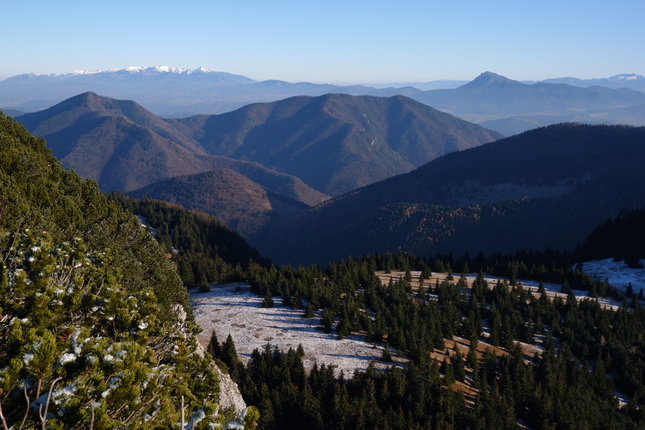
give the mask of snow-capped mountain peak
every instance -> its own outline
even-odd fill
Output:
[[[621,74],[623,75],[619,75],[615,76],[616,79],[621,80],[636,80],[644,77],[634,74]]]
[[[83,69],[85,70],[75,70],[68,74],[73,75],[87,75],[101,73],[101,71],[99,70],[89,70]],[[67,74],[52,74],[49,76],[58,76],[65,75]]]
[[[75,70],[68,73],[54,74],[48,75],[54,77],[65,77],[83,75],[110,74],[120,74],[143,75],[164,74],[187,75],[198,73],[226,73],[219,70],[202,67],[195,69],[178,68],[176,67],[161,65],[157,65],[155,66],[132,66],[124,68],[112,68],[105,70],[89,70],[85,69]]]

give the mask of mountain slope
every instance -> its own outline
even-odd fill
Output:
[[[132,197],[160,200],[174,204],[178,204],[188,209],[204,212],[214,216],[226,225],[245,237],[253,234],[273,217],[290,214],[309,207],[304,203],[284,197],[272,192],[234,171],[229,169],[220,169],[193,175],[176,177],[155,183],[129,193]]]
[[[164,178],[207,170],[212,164],[211,157],[192,141],[185,138],[162,120],[146,111],[134,102],[116,100],[99,96],[93,93],[83,93],[44,111],[22,116],[20,120],[32,133],[44,136],[53,152],[66,168],[76,170],[82,177],[95,179],[103,191],[130,190]]]
[[[218,376],[212,363],[196,351],[196,342],[181,307],[189,312],[186,292],[175,267],[155,240],[141,226],[137,219],[106,199],[93,181],[82,181],[76,173],[64,170],[46,147],[45,142],[30,135],[22,126],[0,113],[0,306],[2,310],[0,346],[1,407],[4,428],[74,428],[78,427],[127,428],[162,428],[198,411],[206,422],[223,422],[224,416],[217,416],[219,392]]]
[[[114,190],[130,191],[170,177],[198,173],[217,168],[229,168],[239,172],[268,189],[286,197],[296,199],[312,206],[322,201],[328,197],[312,189],[293,176],[273,171],[258,164],[210,155],[197,142],[190,138],[190,133],[177,123],[171,124],[152,114],[132,101],[116,100],[91,93],[83,93],[44,111],[21,116],[20,121],[33,133],[45,137],[49,146],[65,168],[75,170],[81,177],[94,179],[105,193]]]
[[[476,146],[500,138],[499,134],[442,113],[402,96],[385,98],[329,94],[319,97],[294,97],[279,102],[250,105],[231,113],[213,116],[198,116],[176,121],[193,130],[193,136],[209,152],[223,156],[256,161],[266,166],[298,177],[311,186],[328,194],[336,195],[391,176],[407,172],[428,161],[446,153]]]
[[[259,250],[277,261],[298,263],[334,261],[347,255],[360,255],[371,252],[405,251],[423,255],[445,252],[509,252],[519,249],[542,249],[548,247],[571,250],[597,225],[621,209],[645,205],[645,181],[638,172],[645,159],[645,128],[564,124],[539,129],[469,150],[450,154],[427,164],[410,173],[359,189],[276,224],[251,241]],[[311,243],[317,243],[315,248],[307,247]]]

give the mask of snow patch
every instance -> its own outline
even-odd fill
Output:
[[[645,290],[645,268],[641,269],[636,269],[628,267],[624,261],[615,261],[611,258],[585,262],[581,265],[584,272],[601,281],[607,279],[609,284],[624,292],[630,283],[637,294],[642,287]],[[640,260],[641,265],[645,266],[645,260]]]
[[[332,366],[337,376],[342,369],[345,375],[351,376],[355,370],[365,371],[369,363],[373,362],[376,368],[384,369],[395,363],[384,363],[381,359],[383,352],[383,345],[373,345],[365,341],[365,336],[351,334],[340,341],[335,330],[328,334],[319,329],[321,316],[321,311],[317,312],[315,317],[307,319],[303,317],[304,309],[294,309],[281,305],[279,299],[275,299],[276,305],[271,308],[262,308],[262,298],[251,293],[249,284],[233,283],[213,286],[210,292],[202,293],[192,290],[190,299],[196,322],[204,330],[196,336],[203,346],[207,347],[213,330],[221,343],[230,333],[233,338],[238,354],[243,362],[248,362],[254,349],[262,350],[268,344],[285,352],[290,348],[297,350],[299,343],[303,346],[305,353],[303,364],[306,370],[311,369],[314,364]]]
[[[60,364],[63,365],[70,362],[75,361],[77,357],[77,355],[73,353],[66,353],[62,355],[59,361]]]

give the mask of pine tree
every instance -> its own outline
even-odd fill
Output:
[[[221,359],[222,353],[222,348],[219,342],[215,331],[213,330],[211,334],[210,340],[209,343],[207,347],[207,352],[209,352],[213,358],[217,359]]]
[[[227,366],[232,377],[237,373],[239,364],[239,360],[235,344],[231,334],[229,334],[226,339],[221,349],[221,359]]]
[[[331,333],[333,324],[334,324],[334,313],[329,309],[325,308],[322,313],[322,317],[320,322],[322,326],[325,333]]]
[[[313,306],[310,302],[308,303],[307,303],[303,317],[304,318],[310,318],[314,317],[314,310]]]
[[[446,359],[442,364],[442,371],[444,375],[443,380],[443,384],[447,386],[452,386],[455,382],[454,366],[450,363],[447,357]]]
[[[274,301],[270,290],[268,288],[264,298],[262,302],[262,307],[265,308],[273,308],[274,304]]]
[[[463,354],[459,350],[455,342],[455,351],[452,357],[452,366],[454,370],[454,377],[456,381],[463,382],[465,381],[466,374],[464,365]]]
[[[382,360],[385,362],[390,362],[392,361],[392,357],[389,349],[389,345],[386,343],[383,350],[382,356]]]
[[[342,340],[343,339],[351,333],[351,326],[349,320],[347,316],[341,316],[341,317],[337,325],[336,330],[338,334],[338,338]]]

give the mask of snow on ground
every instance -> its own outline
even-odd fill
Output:
[[[151,234],[155,237],[156,237],[157,233],[157,229],[149,226],[149,225],[146,218],[141,215],[136,215],[140,222],[142,227],[145,229],[149,230]]]
[[[607,279],[610,285],[614,286],[620,290],[625,291],[630,282],[634,291],[637,295],[642,287],[645,292],[645,269],[634,269],[627,266],[624,261],[615,262],[612,258],[602,260],[590,261],[582,264],[582,270],[586,273],[601,281]],[[640,260],[641,264],[645,266],[645,260]]]
[[[213,330],[221,343],[230,333],[234,341],[238,354],[244,363],[248,362],[254,349],[262,350],[265,345],[269,343],[285,352],[290,348],[296,349],[301,343],[306,354],[303,358],[303,364],[308,371],[314,363],[334,366],[337,376],[341,369],[347,377],[351,377],[355,370],[366,370],[369,362],[373,359],[376,368],[385,368],[390,366],[380,360],[382,353],[382,346],[377,347],[365,341],[364,336],[352,335],[340,340],[335,332],[327,334],[317,328],[321,317],[319,312],[315,317],[308,319],[302,317],[304,310],[296,310],[281,305],[280,300],[276,298],[274,308],[262,308],[262,298],[251,293],[249,284],[234,283],[214,286],[210,292],[202,293],[192,289],[190,299],[197,323],[204,331],[197,336],[201,344],[207,348]]]
[[[567,294],[561,293],[561,284],[543,283],[547,295],[551,298],[558,296],[566,300]],[[424,288],[429,288],[434,287],[437,280],[441,282],[447,278],[447,273],[437,273],[433,272],[430,278],[426,279],[424,283]],[[393,272],[389,273],[381,272],[377,272],[380,278],[382,283],[387,284],[390,278],[394,280],[402,279],[405,272]],[[618,301],[607,297],[600,297],[596,299],[601,305],[615,309],[622,306],[622,301]],[[539,282],[528,280],[518,280],[522,287],[531,291],[534,295],[538,295]],[[490,275],[484,274],[484,278],[490,288],[494,288],[499,280],[504,280],[504,277],[497,277]],[[587,291],[579,290],[573,290],[578,301],[590,298]],[[477,274],[464,274],[469,286],[476,280]],[[413,280],[413,287],[421,272],[417,271],[411,271],[411,275]],[[461,275],[457,274],[453,274],[453,282],[456,283]],[[432,300],[438,297],[434,294],[428,294]],[[469,294],[469,290],[463,290],[462,293]],[[634,286],[634,290],[637,294],[639,290]]]

